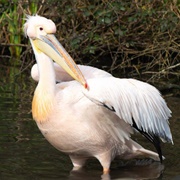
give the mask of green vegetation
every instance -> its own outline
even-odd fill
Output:
[[[53,0],[44,0],[36,1],[31,0],[23,1],[19,0],[0,1],[0,24],[1,28],[0,37],[0,57],[2,58],[7,55],[16,57],[24,62],[24,66],[30,64],[28,60],[33,58],[33,54],[28,53],[32,50],[27,46],[28,42],[25,38],[22,31],[22,27],[24,23],[25,14],[38,14],[51,19],[57,24],[57,37],[74,59],[79,63],[95,66],[109,71],[121,77],[134,77],[144,79],[152,83],[156,83],[160,80],[168,81],[173,87],[179,88],[178,84],[180,76],[180,0],[121,0],[94,0],[90,1],[86,0]]]

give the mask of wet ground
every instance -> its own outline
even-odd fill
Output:
[[[4,180],[19,179],[17,180],[38,179],[70,179],[77,180],[94,179],[92,180],[101,179],[107,180],[112,179],[172,179],[176,180],[180,179],[180,99],[176,97],[166,97],[166,100],[173,113],[173,117],[170,119],[170,123],[174,141],[174,145],[168,144],[162,144],[163,153],[166,159],[162,164],[148,160],[123,162],[119,160],[115,160],[112,164],[112,168],[109,175],[102,175],[102,170],[98,161],[93,159],[89,161],[84,169],[78,172],[71,171],[72,165],[68,157],[51,146],[44,138],[39,131],[31,116],[31,101],[33,94],[35,84],[31,79],[29,74],[25,73],[19,73],[18,69],[8,67],[1,67],[0,74],[1,79],[0,86],[0,179]],[[153,150],[153,147],[144,138],[136,137],[136,140],[145,147]]]

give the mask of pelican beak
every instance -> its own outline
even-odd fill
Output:
[[[82,84],[85,88],[88,88],[87,83],[82,73],[74,61],[71,57],[63,47],[53,34],[48,34],[44,36],[40,35],[39,38],[33,39],[33,43],[38,50],[44,53],[48,56],[58,64],[70,75],[76,80]]]

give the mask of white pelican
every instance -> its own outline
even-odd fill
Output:
[[[87,159],[91,157],[97,158],[103,167],[103,172],[106,173],[109,171],[112,160],[116,157],[123,159],[129,159],[139,157],[146,157],[151,158],[157,161],[162,161],[163,158],[160,145],[160,139],[164,142],[173,142],[168,122],[171,112],[157,89],[149,84],[133,79],[122,79],[113,77],[111,74],[93,67],[76,65],[70,56],[53,35],[56,31],[56,26],[52,21],[40,16],[36,15],[34,16],[29,16],[24,26],[25,35],[29,37],[36,58],[37,64],[33,68],[31,73],[33,78],[39,82],[35,91],[32,103],[32,111],[33,117],[45,138],[57,149],[69,155],[75,169],[81,168]],[[149,140],[153,143],[158,153],[145,149],[140,145],[131,139],[131,134],[133,134],[134,130],[138,131]],[[54,64],[52,60],[56,61],[60,65]],[[56,84],[56,81],[61,82]]]

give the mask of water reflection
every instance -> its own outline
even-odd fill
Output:
[[[116,160],[112,165],[112,169],[109,175],[102,175],[102,170],[98,161],[94,160],[90,160],[82,171],[71,171],[72,167],[71,163],[68,157],[55,149],[43,138],[31,116],[31,100],[35,85],[31,80],[29,73],[18,73],[18,67],[17,71],[9,69],[9,67],[0,68],[1,79],[0,84],[0,179],[70,179],[79,180],[102,179],[106,180],[113,179],[155,179],[159,177],[161,179],[177,179],[180,174],[180,163],[179,159],[180,145],[180,130],[179,132],[180,124],[180,113],[179,108],[180,102],[180,98],[171,97],[166,99],[173,112],[173,117],[171,120],[171,128],[175,145],[167,144],[162,144],[163,152],[166,158],[166,159],[162,165],[156,162],[147,164],[148,163],[142,164],[134,161],[130,163],[126,163]],[[137,141],[147,148],[153,148],[144,138],[137,137]]]
[[[102,180],[121,179],[152,179],[159,178],[161,175],[163,171],[164,167],[164,165],[157,162],[153,162],[145,163],[142,161],[142,162],[132,166],[122,166],[115,169],[112,169],[110,173],[108,174],[101,175],[100,172],[100,171],[95,173],[93,170],[89,171],[85,170],[77,171],[71,171],[69,178],[69,180],[77,180],[81,179],[92,180],[98,179],[98,177],[101,177]]]

